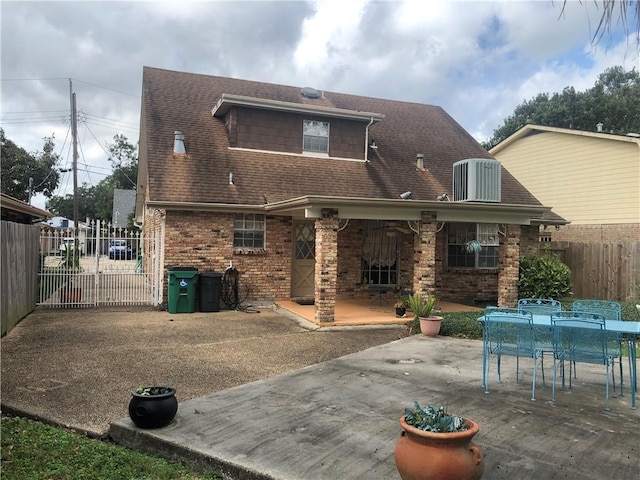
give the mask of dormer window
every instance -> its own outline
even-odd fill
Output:
[[[329,153],[329,122],[310,120],[303,120],[303,151],[307,152],[324,153]]]

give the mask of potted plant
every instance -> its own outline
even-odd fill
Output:
[[[132,397],[129,403],[129,415],[134,424],[140,428],[160,428],[166,426],[172,421],[176,414],[178,409],[178,403],[175,395],[176,391],[175,388],[164,386],[141,386],[132,391]]]
[[[408,297],[405,295],[399,295],[394,305],[396,317],[400,318],[404,318],[406,315],[406,310],[408,307]]]
[[[60,247],[62,256],[59,267],[63,278],[64,283],[60,290],[60,302],[67,305],[76,306],[82,301],[82,289],[74,284],[74,280],[78,275],[81,270],[80,263],[79,249],[74,248],[74,243],[65,240]]]
[[[416,293],[408,297],[408,304],[414,315],[414,321],[419,321],[421,331],[425,337],[426,336],[434,337],[438,335],[441,325],[442,317],[433,315],[432,312],[435,306],[436,300],[435,296],[431,295],[424,296],[420,293]]]
[[[443,479],[476,480],[481,478],[484,470],[483,456],[480,450],[472,441],[473,436],[479,432],[479,425],[471,420],[447,413],[444,407],[428,406],[423,408],[416,401],[413,408],[405,408],[405,414],[400,420],[402,431],[394,451],[395,463],[402,480],[436,480]]]

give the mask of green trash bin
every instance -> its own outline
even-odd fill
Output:
[[[169,313],[195,313],[198,270],[193,267],[173,267],[168,270],[169,283],[168,288],[168,307],[167,309]]]

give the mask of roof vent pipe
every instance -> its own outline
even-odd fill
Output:
[[[179,131],[175,131],[174,134],[174,146],[173,153],[176,155],[186,155],[186,152],[184,142],[184,135]]]
[[[420,153],[419,153],[417,154],[416,155],[416,167],[421,170],[424,170],[424,154]]]

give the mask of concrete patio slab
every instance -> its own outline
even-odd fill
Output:
[[[503,383],[497,384],[494,370],[490,378],[490,393],[486,395],[481,387],[481,342],[446,337],[430,338],[413,336],[294,371],[182,402],[175,420],[166,428],[155,430],[140,430],[127,417],[112,424],[110,434],[114,440],[126,446],[180,460],[200,469],[220,468],[235,479],[322,480],[364,479],[368,480],[399,479],[392,455],[400,433],[399,416],[416,400],[423,404],[447,405],[448,411],[476,420],[480,425],[480,432],[474,439],[485,455],[485,479],[549,480],[554,479],[634,479],[640,477],[640,412],[631,409],[629,395],[611,399],[611,411],[604,411],[604,368],[582,364],[572,390],[558,390],[556,403],[550,402],[551,388],[543,389],[540,381],[535,402],[531,400],[531,364],[521,361],[522,381],[514,384],[514,359],[503,359]],[[547,365],[548,383],[551,371]]]

